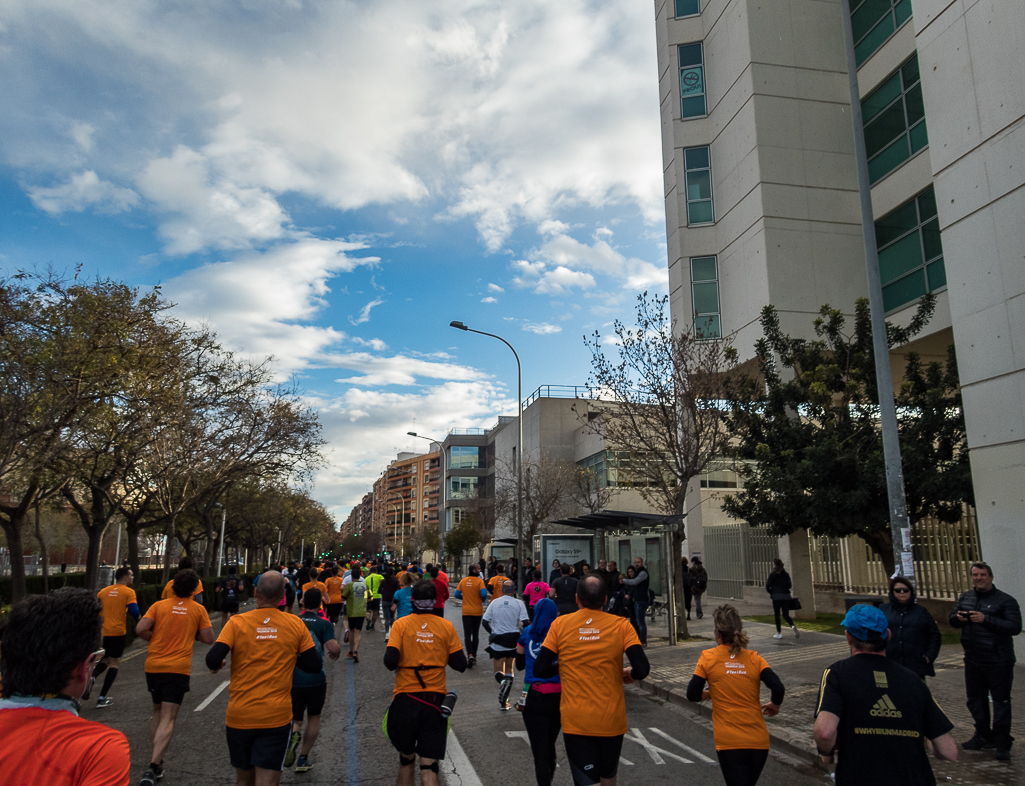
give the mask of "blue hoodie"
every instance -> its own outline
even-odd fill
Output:
[[[535,677],[533,673],[534,662],[548,634],[551,624],[558,616],[558,607],[552,599],[544,598],[536,603],[533,623],[524,629],[518,641],[518,645],[524,647],[525,653],[525,670],[524,683],[528,685],[534,683],[561,683],[558,675],[545,679]]]

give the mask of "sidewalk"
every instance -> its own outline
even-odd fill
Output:
[[[745,621],[745,630],[751,638],[750,648],[764,657],[786,686],[786,696],[779,715],[767,721],[773,747],[821,767],[812,739],[813,715],[822,671],[835,661],[849,656],[849,649],[843,637],[832,634],[802,631],[799,640],[788,630],[780,641],[772,638],[775,626]],[[1025,782],[1025,668],[1018,666],[1012,696],[1014,718],[1012,733],[1020,743],[1013,749],[1011,764],[994,761],[993,751],[971,752],[960,750],[960,743],[973,736],[974,728],[965,703],[961,645],[945,645],[935,665],[937,676],[927,683],[935,698],[955,727],[952,734],[959,745],[959,761],[955,763],[930,759],[938,783],[996,786],[1019,786]],[[715,645],[710,613],[718,601],[706,598],[704,619],[698,620],[692,615],[690,634],[707,640],[686,642],[670,648],[667,638],[655,638],[659,631],[651,631],[647,652],[652,672],[640,687],[706,717],[711,717],[710,703],[692,704],[686,700],[685,693],[700,652]],[[743,603],[734,603],[743,616],[763,613],[763,609],[747,609]]]

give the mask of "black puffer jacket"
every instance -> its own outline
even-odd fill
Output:
[[[949,617],[950,626],[961,629],[961,641],[966,660],[976,664],[1012,664],[1016,662],[1012,637],[1022,633],[1022,620],[1019,604],[1012,596],[993,587],[989,592],[981,593],[973,589],[962,594],[955,610]],[[957,611],[982,611],[986,619],[981,623],[973,623],[960,620],[957,615]]]
[[[916,602],[913,588],[907,604],[899,604],[891,591],[890,602],[882,605],[880,609],[886,616],[891,637],[886,650],[886,656],[920,676],[935,676],[934,663],[940,651],[942,640],[937,624],[928,611]]]
[[[769,575],[765,586],[767,591],[773,600],[786,600],[791,598],[792,580],[784,568],[778,572],[776,570],[772,570]]]

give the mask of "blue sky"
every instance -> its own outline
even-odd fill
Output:
[[[521,354],[525,395],[543,384],[584,384],[590,364],[582,336],[632,318],[634,296],[643,290],[665,293],[667,282],[653,9],[632,0],[380,2],[35,0],[1,0],[0,10],[0,266],[6,271],[51,265],[148,287],[159,284],[182,318],[212,325],[227,346],[258,357],[273,355],[280,376],[297,375],[324,425],[329,466],[318,475],[314,493],[342,520],[397,451],[426,447],[406,431],[440,435],[451,427],[484,426],[515,410],[515,364],[500,342],[448,328],[451,319],[507,338]]]

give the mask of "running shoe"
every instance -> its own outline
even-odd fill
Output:
[[[164,779],[165,772],[161,762],[159,765],[151,766],[156,776],[157,781]]]
[[[992,750],[996,748],[995,742],[976,733],[974,737],[962,744],[962,748],[969,751]]]
[[[469,668],[473,668],[476,662],[476,657],[471,655],[468,659],[467,666]]]
[[[500,705],[500,710],[503,711],[509,711],[513,708],[509,702],[505,702],[505,703]]]
[[[782,639],[784,635],[780,632],[777,633],[773,635],[774,640],[775,639]]]
[[[113,702],[111,698],[101,696],[97,698],[96,707],[101,708],[112,706]]]
[[[800,631],[796,625],[791,626],[795,636],[795,638],[799,639],[800,637]]]
[[[139,786],[155,786],[158,779],[156,773],[152,768],[148,768],[140,781]]]
[[[293,731],[291,734],[284,761],[284,767],[290,767],[295,763],[297,750],[301,740],[301,733],[297,731]]]
[[[349,629],[346,629],[344,633],[343,640],[344,644],[349,642]]]
[[[295,771],[297,773],[303,773],[312,768],[313,764],[309,761],[309,757],[305,755],[300,755],[296,764]]]
[[[995,759],[999,761],[1005,761],[1009,762],[1011,760],[1010,749],[998,748],[995,753]]]
[[[354,652],[353,651],[352,656],[354,663],[359,663],[359,659],[358,652]]]

